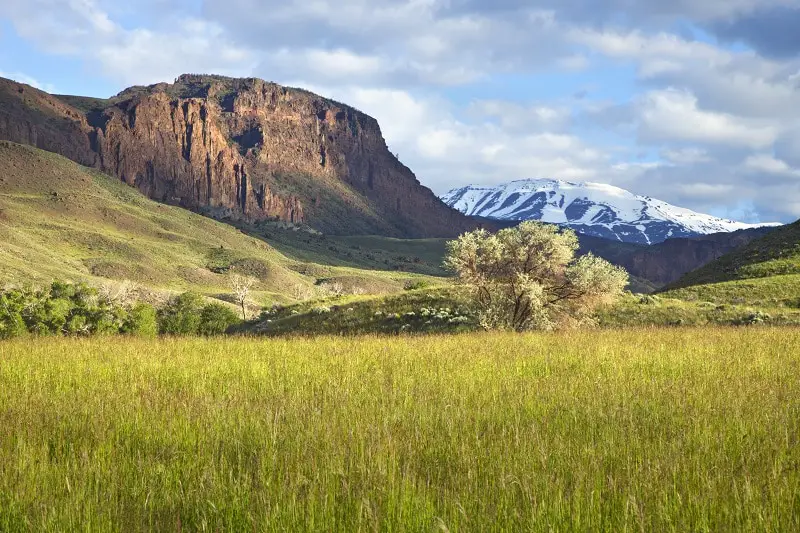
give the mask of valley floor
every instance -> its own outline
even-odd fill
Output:
[[[94,340],[48,339],[0,343],[0,531],[352,531],[373,530],[392,531],[798,531],[800,521],[800,328],[737,328],[609,330],[550,334],[473,334],[449,336],[276,339]]]

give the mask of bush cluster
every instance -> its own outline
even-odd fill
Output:
[[[171,298],[165,306],[158,311],[158,321],[160,333],[170,335],[203,335],[210,336],[224,334],[232,327],[242,322],[235,311],[220,303],[204,303],[203,297],[191,291]]]
[[[98,290],[83,284],[73,284],[56,281],[46,288],[11,288],[0,291],[0,339],[30,335],[44,336],[53,335],[68,335],[77,336],[123,334],[153,336],[157,333],[156,313],[153,307],[144,303],[138,303],[130,306],[117,303],[110,298],[99,294]]]
[[[177,335],[221,335],[241,322],[237,314],[231,308],[219,303],[205,303],[202,297],[194,293],[186,293],[173,297],[160,310],[145,302],[118,302],[94,288],[80,283],[74,284],[57,281],[44,288],[11,288],[0,290],[0,339],[29,336],[82,336],[122,334],[149,337],[154,337],[158,334]]]
[[[426,280],[408,280],[404,285],[404,289],[408,291],[419,290],[428,288],[432,286],[430,282]]]

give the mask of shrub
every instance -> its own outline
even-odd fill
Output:
[[[408,280],[404,285],[404,289],[408,291],[424,289],[430,287],[431,283],[426,280]]]
[[[207,305],[201,310],[198,332],[203,335],[211,336],[224,334],[233,326],[241,322],[237,314],[230,308],[220,303],[215,302]]]
[[[502,230],[495,234],[482,230],[470,232],[449,243],[445,266],[457,274],[460,282],[468,289],[479,311],[480,322],[486,329],[507,329],[517,331],[536,329],[553,329],[561,326],[578,325],[590,322],[592,312],[601,305],[611,303],[622,295],[630,277],[624,270],[590,254],[575,259],[579,241],[574,231],[527,220],[516,227]]]
[[[7,339],[17,337],[25,336],[28,332],[25,322],[17,305],[4,294],[0,294],[0,339]]]
[[[47,287],[39,289],[25,288],[0,291],[0,337],[6,338],[19,336],[29,333],[37,335],[72,335],[115,334],[120,332],[129,315],[126,308],[107,298],[99,297],[97,290],[83,284],[75,284],[55,281]]]
[[[737,323],[740,325],[755,325],[762,324],[768,322],[773,318],[768,314],[761,311],[756,311],[749,314],[743,318]]]
[[[192,292],[188,292],[171,298],[165,307],[158,312],[158,324],[159,330],[162,334],[179,335],[193,335],[198,333],[201,322],[201,315],[203,307],[203,300],[201,296]]]
[[[646,305],[657,305],[660,303],[661,299],[657,296],[649,294],[639,296],[639,304]]]
[[[158,333],[158,322],[156,309],[151,305],[144,303],[137,303],[131,309],[120,331],[126,334],[150,338],[155,337]]]

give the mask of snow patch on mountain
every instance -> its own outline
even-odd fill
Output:
[[[444,202],[468,215],[511,221],[520,220],[535,220],[567,226],[586,234],[629,242],[654,244],[673,237],[689,237],[722,232],[728,232],[755,227],[781,225],[777,223],[749,224],[702,214],[646,196],[640,196],[615,186],[598,183],[578,183],[549,179],[529,179],[515,181],[494,187],[470,186],[454,189],[442,196]]]

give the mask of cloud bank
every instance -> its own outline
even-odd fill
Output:
[[[98,76],[123,86],[170,80],[185,72],[210,72],[238,76],[255,76],[310,89],[353,105],[378,118],[390,148],[415,171],[422,182],[438,192],[469,183],[492,184],[530,176],[606,182],[690,208],[746,221],[800,219],[800,31],[800,0],[677,0],[673,2],[614,0],[140,0],[123,4],[109,0],[4,0],[0,10],[19,36],[56,60],[63,55],[81,60]],[[44,88],[58,80],[41,80]]]

